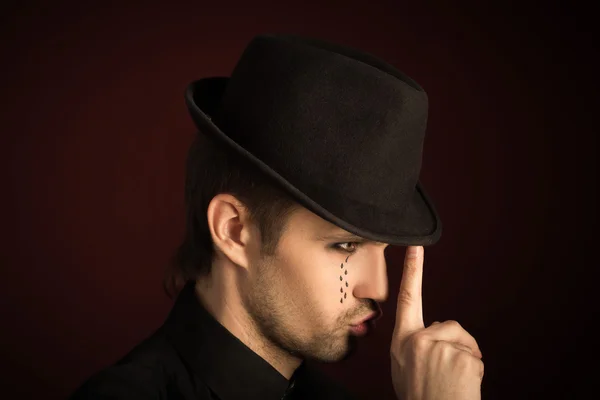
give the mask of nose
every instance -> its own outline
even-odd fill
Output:
[[[373,299],[378,302],[384,302],[388,296],[388,286],[387,267],[383,248],[369,249],[368,254],[365,254],[365,259],[361,260],[354,260],[363,264],[358,268],[358,273],[356,277],[356,282],[353,291],[353,295],[357,298]]]

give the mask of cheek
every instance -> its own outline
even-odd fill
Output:
[[[347,256],[344,262],[340,263],[339,274],[339,303],[344,305],[344,302],[347,298],[348,293],[350,290],[349,278],[348,273],[347,263],[348,263],[349,256]]]
[[[289,256],[280,258],[277,264],[281,293],[287,301],[292,303],[294,308],[303,309],[307,307],[329,316],[338,314],[341,307],[345,310],[350,303],[353,283],[352,278],[352,268],[348,268],[350,255],[330,254],[323,256],[299,257],[294,253],[294,257]],[[312,254],[318,253],[314,250]]]

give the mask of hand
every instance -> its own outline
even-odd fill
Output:
[[[484,365],[481,360],[482,354],[475,339],[455,321],[435,322],[426,329],[423,322],[422,299],[422,282],[424,255],[423,246],[409,246],[406,252],[403,273],[398,296],[396,320],[391,343],[391,368],[393,385],[397,396],[402,400],[479,400],[481,396],[481,384],[484,372]]]

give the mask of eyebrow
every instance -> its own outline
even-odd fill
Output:
[[[389,244],[364,238],[365,237],[358,236],[349,232],[335,232],[330,234],[319,235],[316,237],[317,241],[335,241],[344,243],[347,242],[355,242],[369,244],[374,244],[374,245],[387,247]]]
[[[319,235],[315,238],[319,241],[325,241],[334,240],[344,242],[361,242],[365,243],[368,242],[372,242],[372,241],[356,235],[348,232],[342,232],[338,233],[331,233],[323,235]]]

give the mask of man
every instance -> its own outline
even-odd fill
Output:
[[[455,320],[423,327],[421,300],[423,245],[431,245],[441,237],[441,221],[418,180],[427,114],[427,96],[418,84],[399,71],[368,53],[314,39],[285,35],[259,35],[249,43],[230,78],[206,78],[189,85],[185,100],[199,132],[188,156],[186,179],[187,231],[164,285],[168,293],[179,292],[173,309],[161,327],[116,364],[94,375],[73,394],[72,399],[352,399],[344,388],[324,376],[308,363],[313,361],[334,362],[351,356],[359,337],[368,334],[381,314],[378,303],[387,300],[388,286],[384,249],[389,245],[408,245],[391,348],[392,382],[400,399],[479,399],[483,365],[476,341]]]

